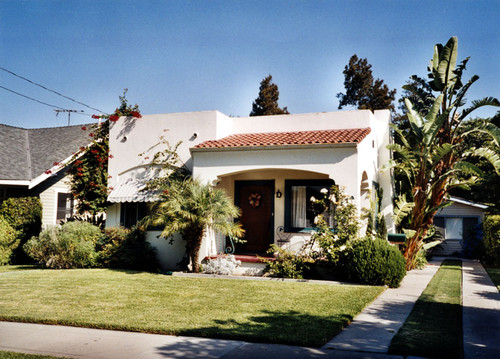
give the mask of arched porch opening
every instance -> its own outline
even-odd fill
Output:
[[[310,194],[318,192],[323,188],[327,188],[335,183],[329,174],[295,169],[271,168],[260,168],[262,169],[233,172],[219,175],[213,183],[217,188],[224,189],[242,211],[242,215],[239,219],[246,231],[245,244],[237,244],[233,246],[228,239],[220,237],[215,239],[214,245],[217,249],[217,253],[226,252],[234,252],[238,254],[254,254],[265,255],[271,244],[293,248],[300,247],[306,240],[310,238],[313,218],[307,213]],[[301,211],[305,213],[300,217],[297,206],[302,206]]]

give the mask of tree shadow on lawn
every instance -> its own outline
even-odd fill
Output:
[[[337,334],[352,320],[352,316],[343,314],[332,316],[321,316],[306,314],[295,311],[285,311],[287,312],[265,310],[261,312],[261,315],[249,317],[247,321],[227,320],[214,320],[214,326],[179,331],[178,335],[196,336],[240,340],[252,342],[296,345],[305,346],[320,347],[326,343]]]
[[[4,266],[0,269],[0,273],[5,273],[21,271],[30,270],[35,270],[44,269],[41,265],[37,264],[24,264],[18,265],[17,264],[13,265]]]
[[[432,301],[427,301],[421,297],[413,309],[403,326],[394,337],[389,348],[389,354],[400,355],[410,355],[434,358],[462,358],[462,340],[463,336],[462,327],[462,306],[459,304],[443,303]]]
[[[112,271],[131,275],[142,274],[149,274],[156,275],[167,276],[168,274],[161,272],[142,270],[136,269],[116,268],[103,268],[101,269],[106,269]]]

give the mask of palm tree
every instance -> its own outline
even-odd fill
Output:
[[[161,200],[151,206],[152,215],[147,219],[147,223],[157,226],[164,226],[161,236],[168,239],[178,232],[186,240],[188,255],[194,272],[199,272],[199,254],[202,241],[208,230],[213,230],[222,234],[235,237],[241,237],[244,233],[240,223],[232,220],[240,215],[240,211],[222,189],[216,189],[207,184],[203,184],[197,179],[190,178],[183,180],[173,180],[160,196]]]
[[[411,193],[401,194],[396,203],[395,213],[396,223],[407,217],[407,227],[405,231],[407,238],[404,255],[407,261],[407,270],[414,269],[416,256],[423,245],[424,240],[433,223],[433,219],[436,212],[447,205],[445,200],[449,190],[453,188],[466,188],[480,180],[484,173],[469,160],[480,156],[491,162],[497,172],[500,173],[500,158],[496,152],[488,148],[473,148],[461,153],[461,145],[463,138],[477,132],[487,133],[498,147],[500,140],[500,130],[490,122],[485,122],[480,126],[464,132],[460,131],[469,115],[478,108],[485,106],[500,106],[500,102],[494,98],[490,97],[472,102],[468,108],[462,109],[465,104],[465,95],[472,84],[479,79],[474,75],[465,85],[460,81],[468,59],[462,61],[460,65],[456,67],[458,39],[453,36],[445,46],[437,44],[429,68],[429,76],[432,80],[427,83],[436,94],[431,106],[422,106],[429,98],[417,102],[405,99],[409,124],[407,129],[394,128],[395,135],[399,137],[399,141],[389,147],[397,154],[390,165],[398,175],[403,176],[411,189]],[[457,176],[464,173],[468,176]],[[414,96],[420,96],[415,91]]]

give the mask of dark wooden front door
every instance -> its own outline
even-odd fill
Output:
[[[242,213],[240,220],[245,231],[245,237],[246,243],[237,244],[236,249],[236,253],[256,253],[263,254],[273,242],[274,208],[274,181],[235,181],[235,200],[237,206],[241,209]]]

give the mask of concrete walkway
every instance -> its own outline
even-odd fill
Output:
[[[142,358],[146,359],[171,358],[270,358],[274,359],[315,358],[403,358],[386,354],[391,339],[402,325],[411,311],[415,302],[439,267],[441,261],[434,261],[422,271],[416,270],[408,273],[399,289],[388,289],[359,315],[353,321],[345,330],[320,349],[271,344],[260,344],[238,341],[159,335],[59,326],[5,322],[0,322],[0,350],[69,357],[74,358]],[[500,336],[500,300],[498,292],[480,264],[472,261],[463,261],[464,348],[465,358],[497,358],[500,351],[498,340]]]
[[[464,358],[500,358],[500,294],[481,264],[477,261],[463,260],[462,268],[463,274],[463,312]]]
[[[407,273],[399,288],[390,288],[385,291],[361,313],[353,319],[350,325],[330,341],[322,348],[329,349],[336,349],[369,352],[387,353],[390,344],[393,337],[404,323],[413,308],[414,304],[439,268],[442,260],[431,261],[423,270],[413,270]]]

